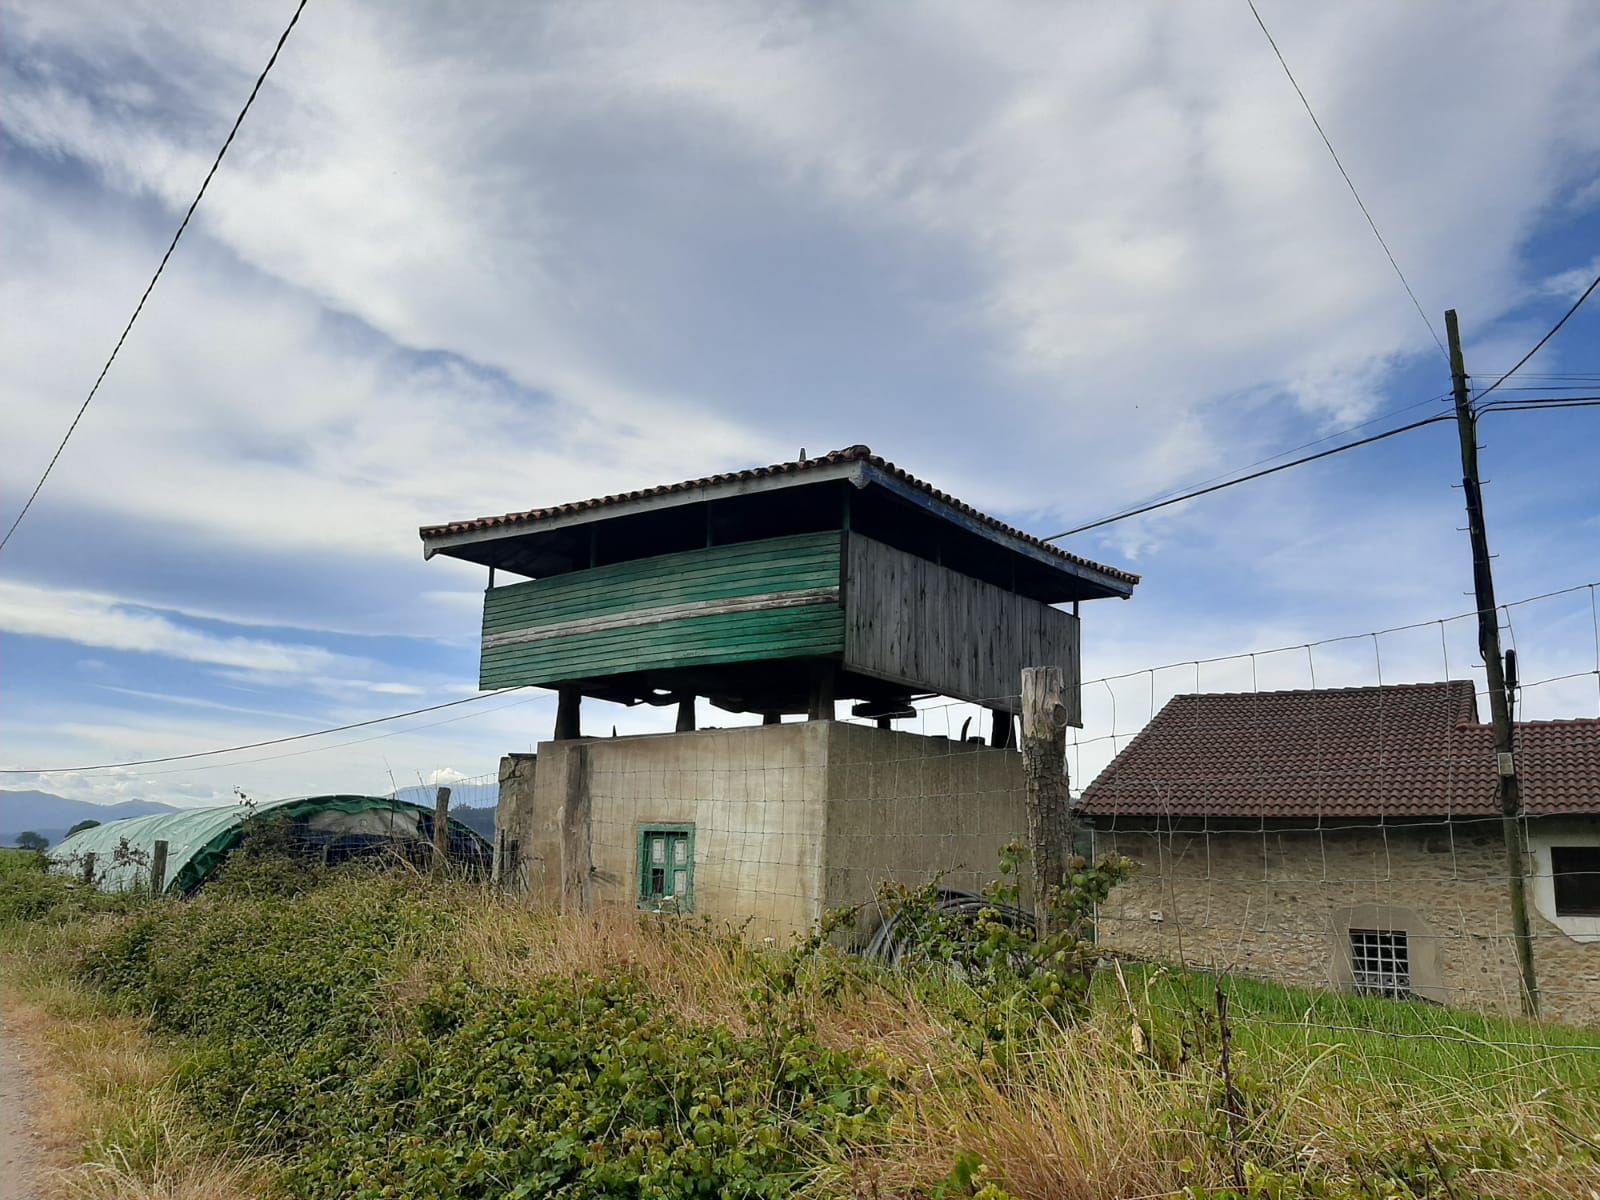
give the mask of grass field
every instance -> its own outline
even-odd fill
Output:
[[[750,948],[726,932],[616,913],[576,918],[529,911],[464,883],[354,872],[316,879],[246,868],[191,902],[106,898],[40,875],[31,859],[0,857],[0,944],[9,999],[28,1008],[56,1063],[83,1161],[62,1178],[68,1194],[137,1196],[982,1196],[989,1200],[1071,1197],[1593,1197],[1600,1188],[1600,1036],[1417,1004],[1339,996],[1144,966],[1099,971],[1086,1015],[1046,1021],[1011,995],[938,972],[889,975],[829,951]],[[1217,987],[1227,994],[1231,1036],[1221,1036]]]

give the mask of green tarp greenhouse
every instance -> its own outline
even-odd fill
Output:
[[[82,871],[93,853],[93,879],[102,890],[119,891],[147,885],[157,840],[168,843],[164,890],[181,895],[190,892],[206,880],[245,836],[248,821],[270,817],[285,824],[297,848],[319,861],[336,861],[387,847],[410,848],[433,841],[433,812],[416,804],[387,797],[329,795],[185,810],[122,820],[96,826],[67,837],[47,853],[54,869],[65,872]],[[478,866],[487,865],[490,852],[482,837],[458,821],[448,821],[449,857]]]

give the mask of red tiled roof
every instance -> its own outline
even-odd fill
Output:
[[[795,475],[852,462],[866,463],[972,519],[1074,565],[1098,571],[1129,584],[1138,584],[1139,575],[1084,559],[981,512],[875,454],[867,446],[858,444],[816,457],[699,478],[678,483],[536,509],[422,527],[418,532],[424,540],[460,533],[531,524],[557,517],[603,509],[612,505],[709,487],[782,475]]]
[[[1083,792],[1082,811],[1098,819],[1151,816],[1285,819],[1480,816],[1498,815],[1495,754],[1491,727],[1478,723],[1472,682],[1452,682],[1306,691],[1175,696]],[[1524,811],[1531,815],[1600,812],[1600,719],[1519,723],[1514,734]]]

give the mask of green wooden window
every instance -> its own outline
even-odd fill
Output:
[[[639,907],[653,911],[690,912],[693,906],[693,845],[694,827],[691,822],[641,825],[638,839]]]

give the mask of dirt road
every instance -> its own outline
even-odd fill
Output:
[[[34,1095],[34,1071],[33,1060],[6,1012],[0,1010],[0,1200],[36,1200],[38,1182],[44,1170],[46,1154],[32,1122]]]

